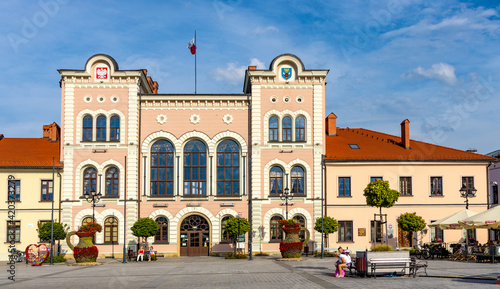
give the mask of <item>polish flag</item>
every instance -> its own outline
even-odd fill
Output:
[[[194,38],[188,43],[187,48],[190,49],[192,55],[193,53],[193,56],[196,52],[195,38]]]

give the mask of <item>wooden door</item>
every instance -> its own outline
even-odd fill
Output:
[[[209,227],[208,223],[206,219],[198,215],[193,215],[188,217],[182,222],[180,230],[181,233],[180,238],[180,256],[208,256],[209,254],[210,239],[209,236]]]
[[[408,232],[401,230],[402,229],[398,227],[398,247],[410,247],[410,240],[411,236],[410,232]]]

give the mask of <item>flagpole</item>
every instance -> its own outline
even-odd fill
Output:
[[[197,54],[195,51],[195,94],[197,94],[197,62],[196,58]],[[195,47],[197,47],[196,44],[196,31],[195,29],[194,43]]]

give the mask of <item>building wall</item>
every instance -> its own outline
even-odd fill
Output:
[[[278,243],[269,241],[269,222],[273,215],[286,216],[284,203],[277,196],[269,197],[269,170],[274,165],[280,165],[288,177],[286,184],[291,185],[290,172],[294,166],[301,166],[305,171],[306,195],[294,198],[289,207],[289,218],[299,214],[306,219],[306,226],[311,230],[320,209],[321,170],[320,165],[321,155],[324,150],[324,81],[327,71],[305,71],[300,60],[293,55],[282,55],[273,60],[273,66],[270,70],[254,71],[249,72],[245,81],[248,86],[247,94],[223,95],[191,95],[155,94],[146,84],[144,71],[121,71],[113,59],[104,55],[95,55],[89,59],[83,71],[60,71],[63,78],[62,123],[65,171],[63,204],[64,214],[63,220],[75,230],[81,225],[83,219],[92,215],[92,206],[83,199],[83,171],[89,167],[94,167],[102,178],[96,189],[104,194],[105,172],[108,167],[115,166],[120,170],[120,198],[102,198],[95,209],[96,220],[101,223],[111,216],[118,219],[119,234],[118,243],[123,245],[125,232],[127,248],[135,248],[136,238],[131,235],[130,226],[140,217],[156,218],[161,216],[168,218],[168,244],[155,244],[152,236],[148,241],[160,252],[170,255],[179,255],[179,226],[187,216],[198,214],[207,219],[210,225],[210,252],[215,253],[233,250],[227,243],[221,243],[221,219],[226,216],[253,217],[254,242],[254,251],[260,248],[259,242],[265,243],[262,247],[269,251],[278,251]],[[185,196],[183,191],[184,169],[184,145],[195,138],[201,141],[207,146],[207,181],[206,196]],[[174,145],[174,192],[172,196],[151,196],[151,147],[157,140],[168,140]],[[217,145],[227,139],[235,140],[240,148],[240,194],[236,196],[221,196],[217,194]],[[300,115],[306,118],[305,142],[284,142],[270,143],[268,137],[268,120],[271,115],[292,117],[292,137],[295,137],[295,119]],[[109,136],[109,116],[120,115],[120,142],[95,141],[96,117],[104,114],[108,120],[108,140]],[[92,115],[94,122],[93,142],[82,141],[84,115]],[[100,252],[109,255],[114,250],[113,246],[102,244],[104,238],[103,233],[98,233],[96,239]],[[280,75],[282,66],[293,69],[292,78],[286,81]],[[102,67],[110,73],[103,79],[98,79],[98,72]],[[123,212],[123,201],[125,188],[127,192],[127,217]],[[252,212],[247,211],[250,194],[253,202]],[[123,223],[126,219],[127,232],[123,231]],[[263,79],[258,74],[267,75]],[[125,165],[127,176],[125,184]],[[318,237],[313,234],[312,240]]]
[[[370,181],[370,177],[383,177],[383,180],[389,181],[390,187],[395,190],[400,191],[399,184],[399,177],[412,177],[412,196],[401,196],[392,208],[382,208],[382,213],[387,215],[388,225],[392,225],[394,238],[388,240],[389,245],[398,247],[398,225],[396,220],[399,215],[409,212],[415,212],[425,220],[427,224],[457,212],[465,208],[465,199],[460,197],[460,190],[463,176],[474,176],[474,185],[477,190],[476,197],[469,199],[469,209],[478,213],[486,210],[487,191],[486,182],[486,164],[466,163],[423,162],[413,163],[408,162],[394,163],[361,163],[327,163],[326,169],[327,191],[327,214],[338,220],[353,221],[353,242],[338,242],[338,232],[330,235],[329,247],[336,247],[340,245],[354,249],[364,250],[373,246],[370,236],[370,221],[374,219],[374,215],[379,213],[379,208],[367,206],[363,191]],[[351,197],[339,196],[338,181],[339,177],[351,177]],[[443,183],[443,196],[431,196],[430,187],[430,177],[442,177]],[[462,237],[462,230],[444,230],[444,243],[459,242]],[[431,242],[430,228],[426,227],[427,234],[418,234],[418,242]],[[483,243],[487,241],[487,230],[477,229],[478,242]],[[357,231],[361,228],[366,230],[366,236],[359,236]]]
[[[0,261],[8,260],[8,251],[11,244],[7,242],[7,221],[10,220],[10,215],[15,217],[11,220],[20,221],[20,242],[15,243],[15,249],[24,251],[29,244],[40,244],[37,231],[37,223],[40,221],[50,221],[52,214],[52,201],[41,201],[41,180],[52,180],[52,169],[2,169],[0,171],[0,191],[2,200],[5,204],[0,211],[0,218],[2,221],[0,224],[0,230],[3,242],[0,243]],[[15,202],[13,209],[8,202],[8,176],[14,176],[16,180],[21,180],[20,202]],[[60,221],[59,193],[60,179],[56,171],[54,178],[54,221]]]

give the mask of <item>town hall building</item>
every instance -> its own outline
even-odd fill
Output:
[[[253,65],[245,72],[243,94],[158,94],[158,84],[143,70],[120,70],[117,62],[109,55],[97,54],[88,59],[83,70],[61,69],[62,106],[61,123],[61,161],[65,164],[62,185],[62,220],[74,230],[93,218],[103,226],[103,232],[97,233],[95,241],[101,253],[119,252],[125,241],[127,247],[135,249],[137,239],[129,229],[138,218],[150,217],[161,227],[158,233],[147,241],[158,251],[168,256],[196,256],[231,251],[229,235],[225,231],[226,220],[232,216],[252,217],[253,251],[278,252],[283,233],[278,226],[279,219],[294,218],[311,231],[311,241],[320,240],[320,235],[313,230],[314,220],[321,216],[322,156],[325,151],[325,80],[328,70],[307,70],[300,59],[290,54],[280,55],[272,61],[268,70],[258,70]],[[293,200],[289,202],[288,213],[280,195],[284,192],[294,193]],[[98,194],[103,195],[93,209],[87,198]]]

